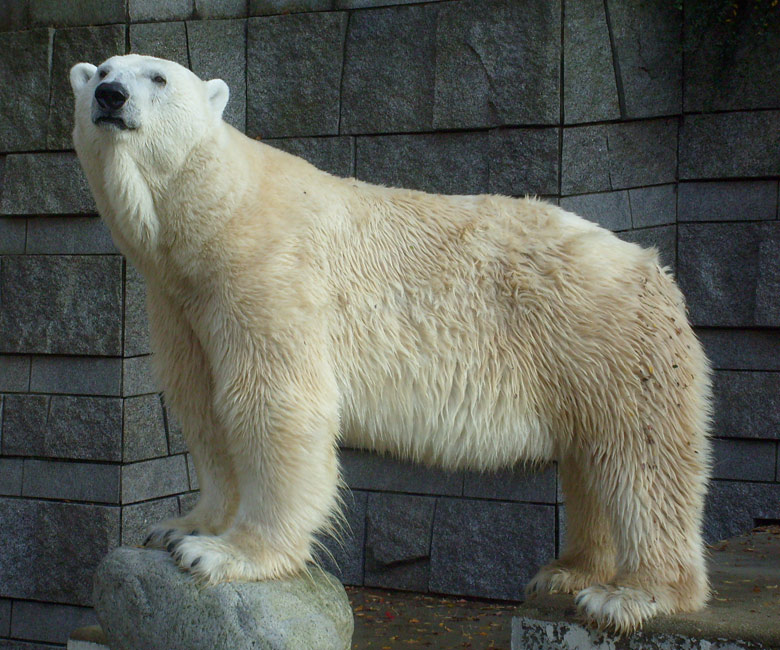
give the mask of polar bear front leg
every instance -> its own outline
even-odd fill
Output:
[[[337,508],[338,469],[336,446],[338,431],[338,394],[335,379],[326,358],[326,343],[313,336],[284,342],[243,340],[246,333],[226,332],[216,367],[215,411],[228,437],[228,445],[233,470],[238,482],[239,502],[234,521],[228,530],[213,536],[186,536],[173,543],[170,551],[179,565],[207,584],[237,580],[258,580],[281,577],[299,572],[312,559],[311,550],[315,533],[328,526],[329,517]]]

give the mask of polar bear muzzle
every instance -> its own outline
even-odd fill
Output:
[[[123,118],[119,113],[129,97],[129,93],[125,86],[118,82],[105,82],[98,85],[95,91],[94,95],[97,108],[93,115],[93,122],[96,124],[107,124],[112,125],[122,130],[130,128]]]

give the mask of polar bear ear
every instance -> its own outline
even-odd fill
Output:
[[[78,93],[81,89],[94,75],[97,69],[93,64],[81,62],[73,66],[70,71],[70,81],[74,93]]]
[[[206,82],[207,93],[210,106],[216,118],[220,119],[228,101],[230,92],[228,86],[222,79],[213,79]]]

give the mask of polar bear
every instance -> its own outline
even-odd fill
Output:
[[[200,501],[190,514],[152,527],[147,545],[167,548],[180,566],[205,582],[272,579],[302,570],[311,559],[314,540],[338,509],[338,442],[456,470],[483,470],[557,460],[562,472],[568,519],[568,545],[561,557],[541,569],[528,586],[529,593],[572,592],[583,615],[597,624],[628,632],[653,614],[695,610],[706,602],[708,587],[700,528],[709,466],[708,438],[710,387],[708,363],[687,319],[682,295],[654,252],[617,239],[612,233],[544,201],[493,196],[442,196],[335,177],[296,157],[244,136],[221,119],[230,92],[222,80],[203,81],[177,63],[129,54],[74,66],[70,75],[76,99],[74,143],[101,214],[119,248],[145,276],[154,359],[169,404],[181,421],[201,486]]]

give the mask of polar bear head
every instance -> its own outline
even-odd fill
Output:
[[[91,145],[103,148],[107,146],[126,146],[147,157],[152,157],[158,162],[170,157],[173,151],[185,156],[190,147],[221,122],[221,118],[229,96],[228,86],[220,79],[204,81],[187,69],[173,62],[148,56],[127,55],[112,57],[98,66],[88,63],[78,63],[71,69],[70,80],[75,96],[75,117],[74,140],[77,150],[82,145]]]

